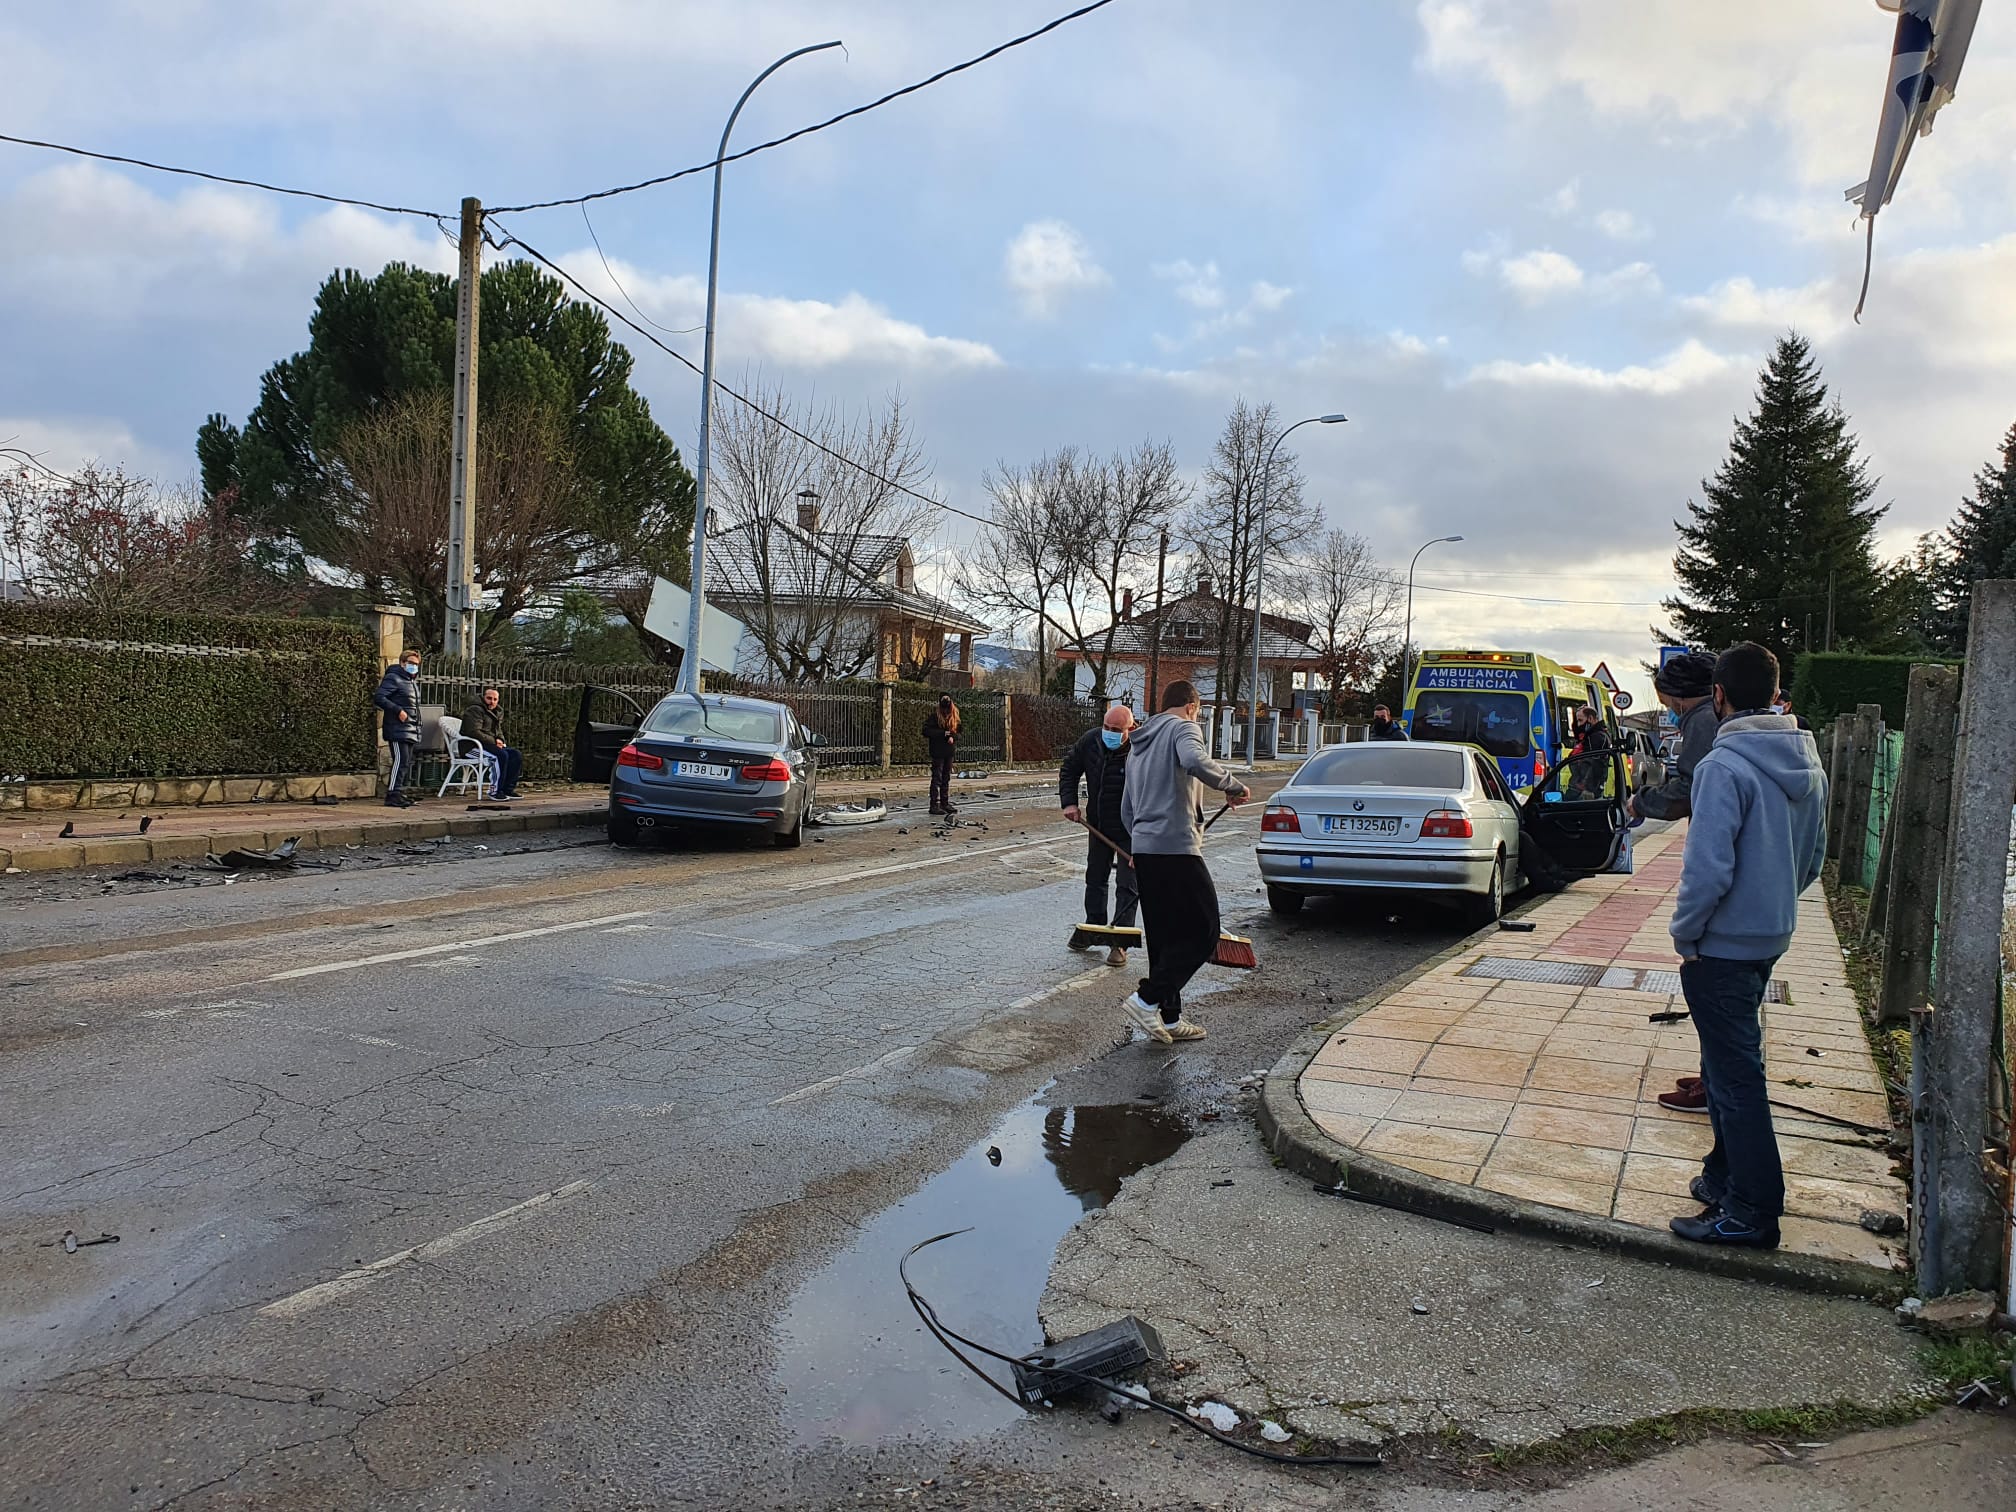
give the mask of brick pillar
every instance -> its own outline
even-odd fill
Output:
[[[408,644],[409,622],[415,616],[412,609],[398,606],[374,605],[361,611],[361,618],[374,640],[378,678],[397,662]],[[376,744],[379,791],[372,796],[382,796],[390,771],[390,753],[381,733]],[[382,723],[374,707],[368,710],[374,730],[382,731]]]

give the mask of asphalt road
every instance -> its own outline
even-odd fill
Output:
[[[1313,910],[1291,922],[1271,919],[1253,869],[1256,807],[1211,832],[1229,927],[1255,936],[1264,969],[1251,976],[1213,971],[1192,1012],[1212,1038],[1177,1052],[1123,1039],[1116,1005],[1132,979],[1062,947],[1077,914],[1083,838],[1056,818],[1053,798],[1024,793],[970,803],[960,825],[940,834],[916,808],[791,853],[698,841],[670,850],[555,845],[229,886],[0,889],[0,1491],[22,1508],[396,1508],[851,1505],[910,1493],[982,1506],[1179,1505],[1192,1496],[1197,1456],[1254,1502],[1301,1505],[1315,1492],[1208,1446],[1118,1474],[1090,1413],[1027,1418],[960,1369],[919,1328],[895,1275],[896,1258],[918,1239],[972,1225],[913,1262],[913,1274],[954,1324],[1016,1350],[1035,1344],[1035,1305],[1056,1239],[1132,1170],[1165,1156],[1194,1129],[1243,1117],[1238,1083],[1337,1002],[1400,972],[1459,936],[1453,917]]]

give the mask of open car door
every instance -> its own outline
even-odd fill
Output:
[[[1522,869],[1537,886],[1557,889],[1573,879],[1603,873],[1615,865],[1629,819],[1624,807],[1629,794],[1621,750],[1613,749],[1565,758],[1528,792],[1521,810]]]
[[[591,685],[582,687],[573,745],[570,776],[574,782],[604,784],[610,781],[618,754],[639,729],[647,712],[625,694]]]

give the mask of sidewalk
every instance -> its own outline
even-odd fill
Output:
[[[114,809],[10,810],[0,820],[0,869],[40,871],[97,866],[137,866],[171,860],[197,860],[234,849],[271,849],[296,836],[301,851],[350,845],[396,844],[447,836],[480,836],[603,824],[608,790],[602,785],[560,784],[531,788],[506,811],[472,810],[467,796],[430,797],[410,809],[388,809],[377,799],[346,800],[334,805],[280,802]],[[924,794],[929,774],[912,776],[824,779],[818,789],[821,805],[868,796]],[[1054,790],[1054,772],[1005,769],[954,784],[959,795],[997,788]],[[153,819],[144,837],[137,830],[143,812]],[[65,841],[59,832],[73,822],[77,834]]]
[[[1902,1239],[1877,1237],[1857,1222],[1864,1210],[1905,1215],[1909,1202],[1882,1137],[1847,1125],[1889,1129],[1888,1109],[1825,902],[1817,886],[1802,899],[1796,940],[1775,974],[1786,1001],[1765,1005],[1767,1067],[1788,1192],[1781,1249],[1767,1254],[1690,1245],[1667,1232],[1668,1218],[1697,1210],[1686,1188],[1711,1140],[1706,1116],[1664,1109],[1655,1097],[1697,1066],[1697,1046],[1689,1023],[1651,1024],[1649,1014],[1684,1010],[1666,928],[1678,885],[1684,826],[1639,841],[1636,875],[1585,880],[1522,915],[1536,930],[1476,935],[1342,1024],[1321,1025],[1274,1068],[1262,1110],[1274,1148],[1300,1170],[1436,1213],[1540,1232],[1724,1273],[1749,1274],[1827,1290],[1880,1291],[1895,1285],[1905,1264]]]

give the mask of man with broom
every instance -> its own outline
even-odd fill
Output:
[[[1103,939],[1108,945],[1106,964],[1117,967],[1127,964],[1126,940],[1135,930],[1138,900],[1134,869],[1119,853],[1131,850],[1131,839],[1121,813],[1130,735],[1134,725],[1133,711],[1117,701],[1106,710],[1101,727],[1086,731],[1067,754],[1060,773],[1060,797],[1064,818],[1089,827],[1084,925],[1072,935],[1072,949],[1085,949]],[[1114,874],[1113,933],[1107,933],[1107,876]],[[1087,791],[1080,802],[1081,781]]]
[[[1137,886],[1147,934],[1149,973],[1122,1005],[1128,1020],[1160,1044],[1203,1039],[1205,1029],[1182,1018],[1181,990],[1219,946],[1220,920],[1216,887],[1203,857],[1201,787],[1209,785],[1235,805],[1251,797],[1248,787],[1208,755],[1198,722],[1202,700],[1192,682],[1176,680],[1163,692],[1161,711],[1134,733],[1121,806],[1123,824],[1131,836]]]

